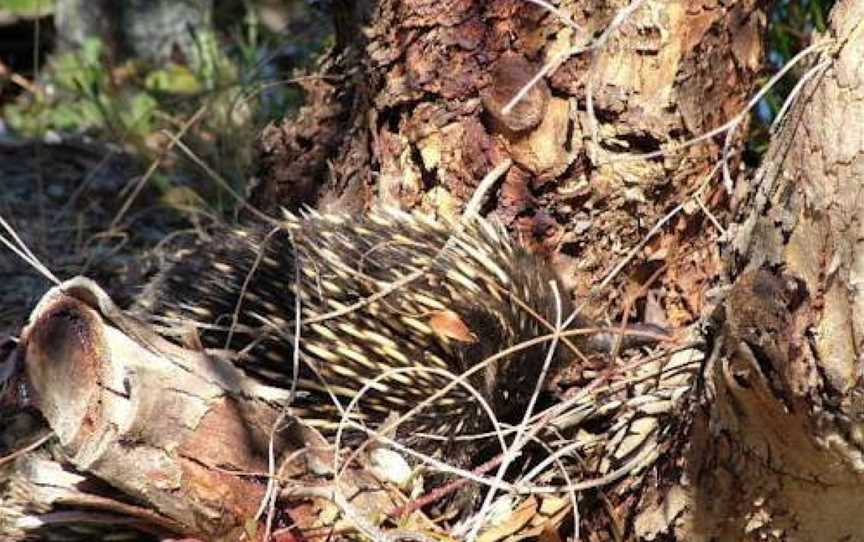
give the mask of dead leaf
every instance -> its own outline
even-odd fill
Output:
[[[451,310],[445,310],[432,313],[429,322],[429,326],[440,336],[460,342],[467,343],[476,343],[478,340],[477,336],[472,332],[467,324],[462,319],[460,315]]]
[[[536,498],[532,497],[522,502],[519,507],[508,516],[486,530],[482,532],[478,538],[478,542],[496,542],[510,536],[515,535],[528,524],[537,513],[538,505]]]

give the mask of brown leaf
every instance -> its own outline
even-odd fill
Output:
[[[467,343],[476,343],[478,340],[477,336],[472,332],[467,324],[462,319],[459,314],[451,310],[443,310],[432,313],[429,322],[430,327],[438,334],[443,337],[457,341]]]

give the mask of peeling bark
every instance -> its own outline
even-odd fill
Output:
[[[135,499],[197,534],[224,535],[242,527],[247,518],[253,516],[266,488],[259,482],[224,471],[226,467],[243,472],[266,472],[270,431],[280,414],[276,404],[256,399],[236,367],[179,348],[151,333],[142,333],[133,321],[126,319],[94,283],[71,281],[45,297],[34,312],[35,320],[21,338],[26,374],[40,411],[57,436],[69,461],[78,471],[89,473]],[[122,329],[103,322],[100,305],[119,318]],[[276,452],[284,447],[284,436],[276,435]]]
[[[334,464],[319,441],[284,409],[289,392],[255,383],[230,362],[170,343],[119,309],[96,284],[79,276],[45,294],[23,335],[17,351],[25,370],[28,393],[60,444],[53,457],[21,456],[0,486],[1,534],[38,534],[40,521],[50,531],[51,510],[63,506],[84,509],[78,516],[57,521],[62,525],[75,524],[92,527],[101,523],[147,532],[212,540],[261,539],[261,530],[255,517],[267,493],[270,457],[283,474],[290,472],[298,482],[308,468],[324,473]],[[364,490],[359,502],[392,509],[393,505],[369,477],[349,471],[338,485],[346,494],[356,495]],[[287,513],[277,512],[276,524],[288,519]],[[312,496],[301,492],[299,500]]]
[[[864,480],[864,449],[861,434],[861,323],[858,298],[861,212],[860,181],[864,166],[864,72],[862,68],[864,3],[848,1],[839,3],[832,15],[831,33],[818,39],[826,48],[811,65],[821,70],[803,89],[778,132],[760,170],[751,182],[739,185],[742,196],[729,247],[725,248],[727,284],[732,284],[723,306],[717,352],[705,373],[712,385],[704,427],[696,436],[690,474],[693,483],[698,540],[720,539],[775,540],[854,540],[864,533],[861,484]]]
[[[516,162],[484,210],[556,257],[557,265],[580,296],[592,296],[592,317],[617,316],[623,301],[616,293],[629,281],[643,280],[662,264],[669,268],[661,283],[669,286],[667,314],[675,325],[693,321],[701,312],[705,282],[696,279],[719,269],[718,254],[710,248],[718,233],[702,226],[699,212],[686,212],[646,248],[611,287],[599,292],[594,288],[611,270],[610,259],[622,258],[671,207],[694,194],[720,155],[723,141],[712,141],[658,158],[640,159],[638,154],[673,149],[684,141],[721,125],[743,110],[760,69],[765,16],[758,0],[719,3],[645,2],[596,50],[571,55],[548,77],[540,80],[508,115],[501,112],[505,104],[546,63],[604,31],[627,2],[590,0],[560,2],[559,8],[584,30],[578,32],[539,6],[519,0],[429,2],[382,0],[354,11],[365,26],[351,58],[341,53],[340,82],[316,82],[300,118],[264,134],[266,171],[300,171],[288,181],[280,174],[263,179],[254,201],[272,205],[319,201],[322,208],[356,210],[375,205],[398,206],[454,219],[486,173],[508,156]],[[722,198],[722,193],[709,188],[702,198],[714,207]],[[700,245],[690,254],[669,249],[697,241]],[[324,176],[323,192],[310,193],[306,187]],[[296,151],[310,140],[314,146],[298,160]],[[594,120],[586,106],[591,84]],[[733,150],[746,125],[733,137]],[[311,135],[304,127],[311,123],[317,132]]]

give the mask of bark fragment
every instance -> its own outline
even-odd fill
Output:
[[[255,513],[266,486],[253,478],[238,476],[232,472],[267,472],[270,433],[279,416],[279,408],[255,395],[235,366],[174,346],[122,314],[96,285],[84,279],[75,279],[46,295],[34,313],[34,319],[23,335],[21,347],[27,379],[38,407],[57,437],[69,462],[80,472],[95,476],[164,516],[167,522],[181,524],[184,534],[222,537],[241,528]],[[278,455],[285,448],[287,435],[276,433],[274,449]],[[103,322],[103,312],[115,317],[114,323]]]

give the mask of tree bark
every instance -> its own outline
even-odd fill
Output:
[[[861,374],[862,321],[861,306],[861,174],[864,170],[864,144],[860,135],[864,122],[864,71],[862,67],[864,3],[846,0],[834,7],[829,35],[816,38],[825,48],[811,65],[813,78],[803,86],[754,179],[741,187],[745,196],[736,215],[730,243],[725,250],[726,282],[732,285],[726,299],[717,349],[705,374],[711,384],[704,424],[696,434],[694,450],[706,452],[689,458],[696,505],[712,501],[712,507],[696,507],[695,519],[703,539],[853,540],[863,536],[864,520],[859,513],[862,505]]]
[[[77,277],[48,292],[36,308],[15,352],[24,368],[28,400],[44,418],[59,443],[59,449],[19,458],[5,474],[0,498],[0,536],[60,536],[63,527],[86,533],[85,541],[101,523],[115,531],[123,529],[166,536],[190,536],[210,540],[263,540],[257,525],[261,503],[277,497],[259,478],[271,472],[276,477],[295,471],[285,451],[304,451],[307,466],[326,473],[334,463],[325,446],[300,426],[282,406],[289,403],[289,391],[263,386],[248,378],[232,363],[204,353],[200,345],[188,344],[184,348],[167,341],[114,305],[106,293],[89,279]],[[387,510],[395,506],[372,479],[362,473],[348,472],[337,485],[344,494],[359,496],[358,506]],[[56,508],[78,509],[80,513],[64,517]],[[288,521],[288,513],[278,511],[276,522]],[[271,471],[270,461],[279,466],[279,472]]]
[[[454,218],[487,172],[508,159],[513,163],[483,210],[557,256],[577,294],[592,296],[596,313],[619,316],[647,276],[661,274],[666,319],[675,325],[701,319],[688,333],[698,343],[666,356],[574,372],[566,409],[548,417],[572,451],[579,498],[578,517],[560,496],[519,497],[508,515],[483,535],[566,537],[568,517],[588,540],[853,540],[862,537],[862,372],[860,181],[864,168],[864,31],[864,2],[839,1],[808,81],[803,85],[754,178],[734,178],[731,213],[723,213],[724,193],[715,171],[725,145],[718,138],[681,150],[681,142],[735,119],[750,97],[761,63],[764,16],[759,2],[698,3],[645,2],[623,19],[624,2],[560,2],[558,7],[583,29],[578,31],[533,3],[518,1],[382,1],[368,4],[337,3],[344,37],[358,24],[366,31],[323,64],[327,76],[309,80],[310,100],[301,119],[268,129],[262,137],[262,181],[252,195],[257,205],[315,203],[328,210],[358,210],[374,205],[394,205]],[[63,507],[107,514],[140,531],[213,538],[262,537],[263,522],[248,521],[267,490],[244,475],[269,471],[269,453],[288,458],[293,449],[325,447],[310,434],[270,430],[279,417],[272,391],[237,378],[235,368],[203,356],[192,340],[185,349],[165,343],[117,310],[96,286],[78,281],[48,295],[36,310],[17,350],[35,396],[30,398],[59,438],[51,455],[18,457],[0,488],[0,533],[24,536]],[[307,534],[338,509],[346,526],[373,538],[406,534],[370,520],[394,508],[389,492],[359,469],[346,482],[345,501],[324,490],[306,489],[304,505],[284,493],[280,519]],[[596,49],[568,56],[508,114],[503,106],[546,61],[609,30]],[[644,244],[646,230],[679,205],[681,210]],[[604,280],[632,247],[642,247],[614,280]],[[332,455],[308,453],[307,470],[332,464]],[[422,519],[407,524],[414,535],[436,528]],[[710,297],[702,295],[717,274],[721,285]],[[720,230],[698,210],[703,206],[725,227]],[[103,482],[123,498],[107,499]],[[40,500],[25,503],[21,487]],[[668,152],[653,159],[640,155],[657,150]],[[734,151],[745,126],[728,146]]]
[[[703,277],[720,268],[716,252],[710,248],[718,233],[702,226],[703,215],[689,208],[647,246],[610,288],[595,288],[612,270],[610,263],[638,244],[662,216],[700,190],[701,199],[714,208],[723,195],[716,185],[702,186],[722,151],[723,139],[710,139],[686,150],[645,159],[639,155],[678,147],[682,142],[721,126],[744,108],[762,65],[763,2],[749,0],[694,6],[684,2],[645,2],[619,25],[612,20],[630,3],[623,1],[565,1],[558,6],[579,27],[578,31],[536,4],[519,0],[433,2],[385,0],[357,5],[342,32],[358,38],[327,61],[324,77],[306,82],[308,103],[298,118],[268,129],[262,137],[262,180],[251,200],[267,210],[313,203],[324,209],[354,211],[379,204],[414,209],[447,218],[456,218],[484,175],[507,157],[515,161],[483,210],[551,254],[579,296],[592,296],[592,317],[613,316],[620,312],[622,286],[639,283],[666,264],[667,314],[675,325],[692,321],[702,310]],[[545,64],[561,65],[538,83],[509,115],[501,112],[506,104]],[[732,136],[732,151],[746,130],[746,123]],[[567,51],[593,46],[597,48],[567,55]],[[695,249],[679,250],[690,242],[697,242]]]

